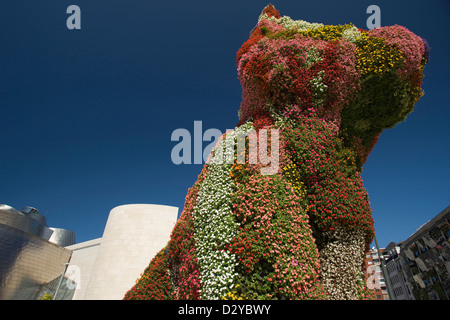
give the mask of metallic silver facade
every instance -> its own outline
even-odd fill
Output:
[[[36,212],[26,213],[20,212],[9,206],[8,205],[0,204],[0,223],[23,231],[42,238],[48,240],[53,232],[46,224],[45,217]]]
[[[26,300],[35,299],[40,291],[42,286],[50,282],[61,275],[65,268],[64,264],[69,262],[72,252],[55,244],[49,242],[41,238],[31,234],[4,224],[0,224],[0,300]]]
[[[21,209],[20,212],[39,222],[43,225],[47,226],[46,219],[44,215],[39,214],[39,210],[38,210],[35,208],[28,206]]]
[[[75,234],[73,231],[65,229],[59,228],[49,228],[54,231],[53,232],[49,240],[50,242],[54,243],[63,247],[69,246],[75,244]]]
[[[43,287],[60,277],[71,257],[72,251],[64,248],[57,244],[48,241],[55,232],[47,226],[45,217],[39,214],[37,209],[28,206],[19,211],[7,205],[0,205],[0,300],[32,300],[37,298]],[[70,230],[57,231],[56,238],[59,242],[70,242],[74,235]]]

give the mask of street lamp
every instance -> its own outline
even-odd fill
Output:
[[[384,263],[384,258],[381,254],[377,240],[377,239],[374,233],[374,239],[378,254],[380,261],[382,272],[384,277],[390,300],[395,300],[395,296],[392,289],[390,279]]]

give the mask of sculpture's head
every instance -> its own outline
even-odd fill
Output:
[[[427,60],[428,48],[427,42],[404,27],[398,25],[378,28],[367,31],[358,28],[351,24],[333,26],[299,20],[295,21],[288,17],[281,17],[278,11],[272,5],[268,5],[263,11],[248,40],[242,45],[237,54],[238,75],[243,89],[243,100],[239,111],[240,124],[251,118],[255,119],[270,118],[275,112],[290,118],[296,118],[312,110],[321,118],[328,122],[350,147],[358,152],[360,166],[364,163],[382,131],[405,119],[423,93],[421,87],[424,66]]]

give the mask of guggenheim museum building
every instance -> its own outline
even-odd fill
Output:
[[[73,231],[60,228],[48,227],[46,219],[35,207],[25,207],[19,210],[7,205],[0,204],[0,300],[37,300],[45,297],[57,300],[121,300],[159,250],[167,243],[178,216],[178,208],[164,205],[146,204],[129,204],[116,207],[110,211],[102,237],[79,243],[75,243],[75,235]]]

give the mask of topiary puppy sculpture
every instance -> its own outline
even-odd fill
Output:
[[[239,112],[239,123],[235,130],[222,136],[194,185],[187,194],[184,209],[172,233],[168,245],[157,254],[136,284],[126,295],[124,299],[364,299],[370,296],[364,282],[362,266],[365,252],[374,235],[370,204],[360,176],[361,169],[382,131],[405,119],[422,95],[421,84],[428,51],[426,42],[405,28],[397,25],[365,31],[350,24],[333,26],[294,20],[281,15],[270,4],[263,11],[248,41],[243,44],[237,54],[238,75],[243,88],[243,99]]]

